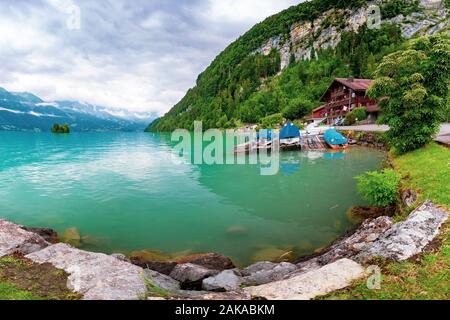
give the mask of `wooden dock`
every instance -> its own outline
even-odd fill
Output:
[[[319,136],[320,135],[306,135],[302,137],[302,150],[307,150],[305,151],[314,150],[326,150],[327,148],[324,142]]]

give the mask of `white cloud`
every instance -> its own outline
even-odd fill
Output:
[[[198,75],[221,50],[250,27],[266,17],[301,1],[297,0],[240,0],[190,0],[159,0],[149,1],[103,0],[99,1],[79,0],[37,0],[32,2],[23,0],[1,0],[0,5],[0,86],[13,91],[28,91],[38,95],[45,100],[78,100],[108,106],[112,108],[125,108],[135,111],[151,111],[163,114],[179,101],[188,89],[193,86]],[[67,27],[67,13],[60,9],[68,4],[78,4],[81,9],[81,30],[72,30]]]

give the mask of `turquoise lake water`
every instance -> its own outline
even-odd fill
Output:
[[[261,176],[259,165],[194,165],[187,161],[173,162],[173,152],[165,137],[148,133],[75,133],[68,135],[55,135],[44,133],[0,132],[0,217],[29,226],[50,227],[60,232],[75,226],[84,238],[83,248],[107,253],[151,249],[167,253],[186,252],[217,252],[231,257],[237,264],[242,265],[282,252],[292,251],[294,255],[306,254],[328,244],[352,226],[345,213],[350,206],[364,203],[358,195],[353,177],[366,171],[379,168],[384,155],[380,151],[357,147],[342,153],[305,152],[295,151],[281,153],[281,170],[275,176]]]

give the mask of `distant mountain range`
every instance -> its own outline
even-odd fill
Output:
[[[54,123],[64,124],[68,124],[72,131],[140,131],[144,130],[148,123],[152,121],[156,118],[156,114],[152,113],[133,112],[123,109],[113,109],[78,101],[61,101],[47,102],[32,93],[24,92],[10,92],[0,87],[0,131],[50,131]]]

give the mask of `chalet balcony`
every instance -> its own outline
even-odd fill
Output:
[[[355,103],[355,99],[350,100],[348,97],[347,99],[343,99],[336,101],[331,102],[327,104],[328,109],[329,108],[333,108],[334,107],[347,105],[348,106]]]

